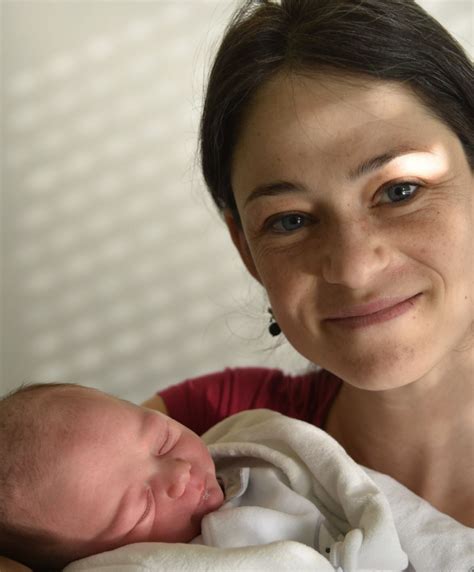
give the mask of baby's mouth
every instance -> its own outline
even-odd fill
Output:
[[[203,483],[203,490],[202,490],[198,506],[201,507],[201,510],[206,507],[209,502],[209,500],[213,506],[214,502],[212,500],[215,495],[213,489],[214,485],[207,476]]]
[[[201,494],[199,503],[200,505],[207,501],[211,495],[208,484],[208,480],[207,477],[205,477],[202,484],[203,488]]]

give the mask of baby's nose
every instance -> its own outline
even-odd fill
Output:
[[[180,459],[170,460],[169,475],[169,479],[166,492],[170,498],[175,499],[180,498],[184,493],[190,479],[191,467],[191,463]]]

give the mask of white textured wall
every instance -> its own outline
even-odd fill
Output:
[[[204,79],[216,42],[235,3],[222,0],[202,1],[14,0],[2,0],[2,247],[1,388],[3,392],[25,381],[77,381],[137,401],[178,380],[229,365],[259,364],[293,370],[305,364],[289,347],[277,347],[266,331],[265,301],[259,289],[245,273],[217,215],[207,199],[196,162],[196,138]],[[471,51],[473,44],[473,3],[469,0],[436,0],[421,2],[447,26]]]

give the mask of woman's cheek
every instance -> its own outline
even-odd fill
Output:
[[[276,281],[281,281],[291,264],[286,253],[286,249],[277,248],[273,245],[261,241],[258,245],[252,245],[250,249],[257,270],[266,288],[271,289],[271,284]]]
[[[313,252],[316,247],[319,240],[309,228],[304,228],[294,232],[284,233],[269,230],[257,238],[250,242],[250,249],[254,258],[255,263],[263,265],[270,261],[273,266],[278,265],[278,271],[283,271],[285,266],[292,266],[298,263],[309,252]]]

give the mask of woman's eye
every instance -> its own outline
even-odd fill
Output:
[[[418,183],[403,182],[392,184],[382,189],[382,198],[381,203],[393,203],[406,201],[414,196],[420,187]]]
[[[272,231],[279,233],[287,233],[295,231],[301,228],[307,224],[307,219],[305,216],[295,213],[283,215],[273,219],[270,223],[269,226]]]

